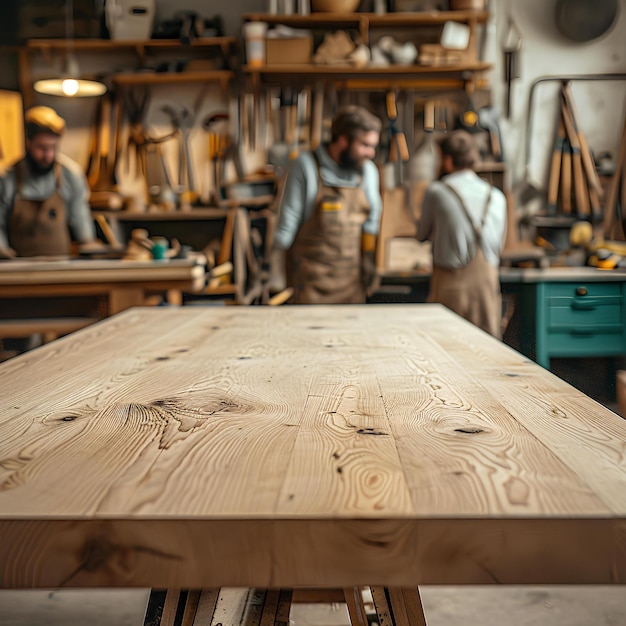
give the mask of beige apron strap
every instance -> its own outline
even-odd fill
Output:
[[[477,246],[482,246],[482,231],[484,227],[488,213],[493,191],[493,187],[490,187],[483,210],[480,225],[476,226],[471,217],[466,204],[454,187],[448,183],[444,182],[446,186],[455,196],[458,200],[463,211],[471,226],[475,236],[475,242]]]

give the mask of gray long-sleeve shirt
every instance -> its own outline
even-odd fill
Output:
[[[60,193],[65,202],[66,215],[72,238],[81,243],[95,239],[95,229],[88,204],[89,190],[84,172],[78,164],[67,156],[58,154],[57,160],[61,166],[61,182]],[[8,247],[7,228],[17,192],[14,168],[0,178],[0,247]],[[42,176],[25,176],[22,181],[22,196],[29,200],[44,200],[54,193],[56,186],[56,181],[54,169]]]
[[[318,179],[316,163],[312,153],[308,152],[302,154],[290,164],[281,197],[278,220],[274,238],[275,247],[285,250],[290,248],[301,225],[310,218],[313,212],[318,190]],[[379,189],[379,175],[375,164],[369,160],[364,163],[362,176],[356,172],[343,169],[329,156],[325,146],[319,146],[315,152],[320,164],[320,173],[323,183],[327,185],[346,188],[362,186],[370,207],[369,215],[363,226],[363,231],[373,235],[378,235],[382,208],[382,202]]]
[[[475,233],[453,191],[440,181],[435,181],[429,185],[424,196],[417,237],[421,242],[431,238],[433,245],[433,262],[436,266],[455,269],[465,267],[476,254]],[[444,177],[443,181],[454,188],[463,200],[474,224],[480,226],[485,203],[490,192],[492,193],[487,216],[482,232],[482,251],[487,261],[493,265],[498,266],[500,262],[500,255],[504,242],[507,210],[505,196],[500,190],[490,185],[471,170],[465,169],[450,174]]]

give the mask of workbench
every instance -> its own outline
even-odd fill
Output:
[[[418,605],[417,584],[623,584],[626,579],[626,421],[547,371],[439,305],[358,306],[176,307],[134,308],[0,365],[0,588],[147,587],[177,590],[230,587],[347,589],[362,585],[381,585]]]
[[[626,270],[601,270],[589,267],[513,268],[501,267],[500,278],[503,295],[514,300],[519,323],[516,330],[520,337],[510,338],[505,335],[505,339],[549,370],[551,357],[597,357],[626,355]],[[383,276],[383,289],[375,296],[375,301],[393,301],[396,297],[403,302],[425,302],[428,293],[430,277],[428,272],[392,273]]]
[[[39,327],[42,335],[57,327],[68,332],[85,324],[120,312],[130,307],[144,304],[149,294],[169,294],[174,304],[180,301],[179,294],[184,291],[195,292],[204,288],[206,271],[204,265],[195,259],[177,259],[162,261],[89,260],[79,259],[53,260],[16,259],[0,262],[0,337],[24,337],[35,333]]]

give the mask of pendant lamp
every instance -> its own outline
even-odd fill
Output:
[[[65,9],[66,53],[60,77],[43,79],[35,82],[33,87],[36,92],[47,95],[70,97],[89,97],[103,95],[107,90],[106,84],[98,81],[79,78],[80,74],[78,62],[73,49],[73,0],[66,0]]]

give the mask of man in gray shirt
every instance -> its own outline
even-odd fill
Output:
[[[58,144],[65,127],[65,121],[50,107],[36,106],[27,111],[25,117],[26,145],[26,156],[0,179],[0,258],[10,258],[16,256],[64,256],[69,254],[71,241],[96,247],[95,230],[88,203],[89,191],[85,175],[79,165],[67,157],[58,153]]]
[[[429,301],[443,304],[496,337],[500,337],[501,303],[499,276],[500,254],[504,243],[507,209],[504,194],[480,178],[472,169],[479,159],[473,139],[466,131],[459,130],[447,134],[439,144],[441,159],[441,179],[432,183],[425,193],[417,236],[420,241],[431,239],[433,244],[433,271]]]
[[[379,119],[361,107],[349,106],[339,111],[333,120],[330,143],[318,147],[315,151],[301,154],[290,166],[281,196],[279,215],[273,245],[276,250],[288,251],[287,262],[288,283],[295,289],[295,303],[356,303],[365,301],[366,294],[374,276],[374,253],[382,209],[378,170],[372,161],[380,136],[381,124]]]

